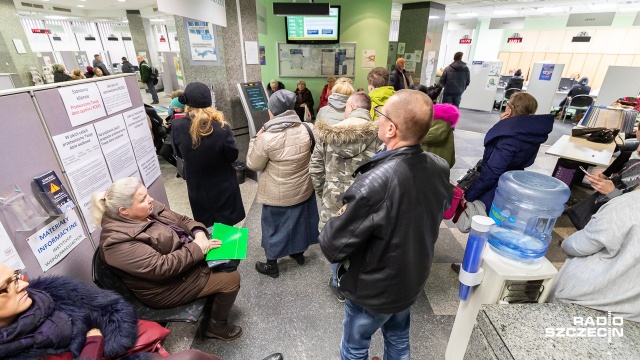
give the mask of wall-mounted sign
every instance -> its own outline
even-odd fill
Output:
[[[476,19],[464,19],[466,20],[461,20],[449,21],[447,27],[448,30],[466,30],[475,29],[477,25],[478,20]]]
[[[614,12],[608,12],[604,13],[592,13],[570,14],[566,26],[569,27],[574,27],[597,26],[611,26],[616,13]]]
[[[514,33],[511,35],[512,36],[508,38],[507,43],[522,43],[522,36],[518,33]]]
[[[490,21],[489,29],[521,29],[524,27],[525,17],[511,17],[509,18],[492,18]]]
[[[157,3],[158,7],[158,11],[194,19],[225,27],[227,26],[225,0],[184,0],[180,1],[170,0],[158,0]]]
[[[462,44],[470,44],[472,43],[472,39],[468,37],[470,36],[466,35],[463,35],[465,36],[461,39],[460,39],[459,43]]]
[[[579,32],[577,35],[572,38],[572,42],[590,42],[591,37],[590,36],[587,32],[583,31],[584,32]]]
[[[31,29],[32,33],[37,34],[51,34],[51,31],[47,29]]]
[[[161,34],[159,41],[161,43],[166,43],[167,40],[166,39],[163,34],[162,36]]]
[[[107,38],[108,41],[117,41],[119,40],[118,37],[113,34],[110,34]]]
[[[122,39],[124,41],[131,41],[132,39],[132,37],[130,36],[123,36]]]

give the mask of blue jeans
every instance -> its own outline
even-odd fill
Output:
[[[331,264],[332,274],[332,284],[337,287],[337,275],[338,263],[333,263]]]
[[[159,102],[159,99],[153,81],[150,81],[145,84],[148,86],[149,92],[150,92],[152,96],[153,102]]]
[[[457,107],[459,107],[461,100],[461,95],[452,95],[444,94],[442,98],[442,103],[451,104]]]
[[[341,360],[367,360],[372,335],[381,327],[384,339],[384,360],[410,360],[410,340],[409,336],[410,324],[410,308],[397,313],[389,314],[381,314],[371,312],[363,308],[348,300],[345,301],[345,319],[343,322],[343,336],[341,346]]]

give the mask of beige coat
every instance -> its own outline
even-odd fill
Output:
[[[308,131],[302,124],[295,111],[290,110],[265,123],[265,132],[250,141],[247,157],[247,167],[255,171],[261,171],[258,184],[257,201],[266,205],[283,207],[296,205],[308,199],[314,191],[309,173],[309,164],[311,156],[311,141]],[[313,130],[313,124],[307,125]]]

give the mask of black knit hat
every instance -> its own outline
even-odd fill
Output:
[[[193,108],[206,108],[212,106],[212,99],[211,92],[208,86],[202,83],[198,82],[192,82],[187,85],[185,89],[183,94],[178,98],[181,103]]]

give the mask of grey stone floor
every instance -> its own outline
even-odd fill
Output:
[[[291,259],[282,259],[279,263],[281,274],[277,280],[258,274],[254,268],[255,261],[264,260],[264,253],[260,245],[261,232],[260,227],[261,205],[254,202],[258,184],[248,179],[241,187],[247,217],[241,225],[249,228],[250,240],[247,260],[242,262],[239,268],[242,278],[242,288],[231,316],[233,322],[243,327],[245,333],[241,338],[231,342],[195,339],[196,325],[175,323],[168,326],[173,332],[164,344],[171,351],[192,348],[215,354],[226,360],[258,360],[273,352],[282,352],[286,359],[338,359],[344,308],[332,295],[327,285],[331,267],[316,244],[305,253],[306,264],[300,267]],[[457,292],[458,288],[457,276],[450,270],[450,263],[461,261],[467,236],[459,232],[451,222],[445,220],[440,226],[441,230],[435,249],[435,254],[431,274],[424,291],[412,309],[411,343],[412,359],[443,359],[458,304]],[[459,129],[455,131],[457,159],[455,167],[451,170],[451,180],[458,178],[482,156],[484,134]],[[175,169],[161,160],[162,172],[172,209],[191,216],[184,180],[175,178]],[[558,221],[548,255],[550,259],[558,268],[566,258],[559,248],[559,241],[575,231],[567,219],[563,217]],[[557,159],[543,154],[547,147],[542,145],[538,158],[530,170],[550,175]],[[374,337],[369,356],[383,356],[383,343],[379,331]],[[463,122],[472,121],[471,116],[463,114]]]

